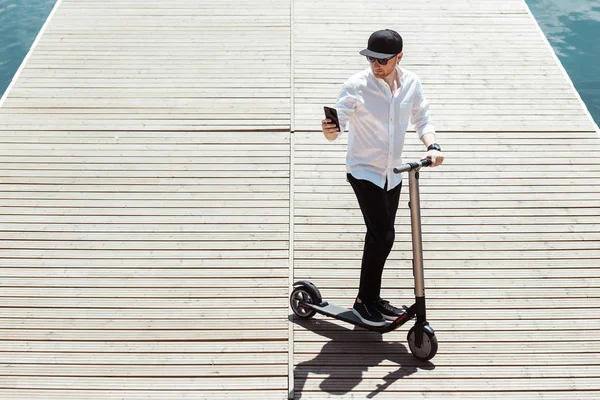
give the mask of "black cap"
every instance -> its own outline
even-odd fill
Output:
[[[381,30],[375,32],[369,37],[367,49],[360,51],[360,55],[367,56],[378,58],[388,58],[400,53],[403,48],[403,41],[400,35],[396,31],[389,29]]]

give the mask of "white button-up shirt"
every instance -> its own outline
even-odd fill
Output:
[[[423,94],[420,79],[413,73],[397,66],[399,89],[394,94],[385,80],[375,77],[369,68],[352,76],[343,86],[335,106],[338,114],[341,129],[344,130],[349,122],[349,132],[346,165],[346,170],[356,178],[367,180],[382,188],[388,183],[388,191],[394,188],[401,183],[402,174],[394,174],[393,168],[402,164],[402,154],[407,128],[411,121],[420,139],[426,133],[436,133],[429,112],[429,105]]]

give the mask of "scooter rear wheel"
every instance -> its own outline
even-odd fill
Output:
[[[408,342],[410,350],[415,357],[421,360],[425,361],[429,360],[435,356],[437,352],[438,348],[438,342],[435,333],[430,332],[426,329],[423,330],[423,340],[420,348],[416,346],[416,328],[413,326],[409,331],[407,337]]]
[[[306,319],[313,317],[317,312],[309,308],[303,307],[302,304],[315,304],[313,299],[310,293],[310,290],[303,286],[298,286],[300,287],[295,288],[290,296],[290,304],[294,314],[301,318]]]

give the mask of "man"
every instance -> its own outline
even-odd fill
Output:
[[[342,131],[349,122],[349,132],[346,164],[347,178],[355,193],[367,228],[362,259],[359,291],[352,311],[366,324],[373,326],[382,326],[403,312],[380,297],[381,279],[384,265],[393,245],[395,236],[394,223],[399,201],[402,174],[393,174],[393,168],[401,164],[401,156],[409,121],[413,123],[419,137],[427,148],[426,157],[432,159],[432,167],[442,164],[444,158],[436,141],[435,130],[431,120],[428,103],[423,94],[421,82],[415,74],[398,66],[403,56],[403,42],[401,36],[393,30],[386,29],[375,32],[369,38],[368,47],[360,52],[370,62],[370,67],[354,75],[343,85],[335,107],[337,111]],[[330,119],[323,119],[322,130],[326,138],[331,141],[337,139],[341,133]]]

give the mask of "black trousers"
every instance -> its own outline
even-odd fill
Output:
[[[370,301],[378,299],[380,295],[382,274],[385,263],[394,243],[395,235],[394,223],[398,207],[401,188],[401,184],[388,192],[387,187],[387,181],[384,190],[369,181],[354,178],[351,174],[347,174],[347,178],[354,191],[364,218],[367,230],[365,238],[361,268],[359,292],[357,297],[364,301]]]

